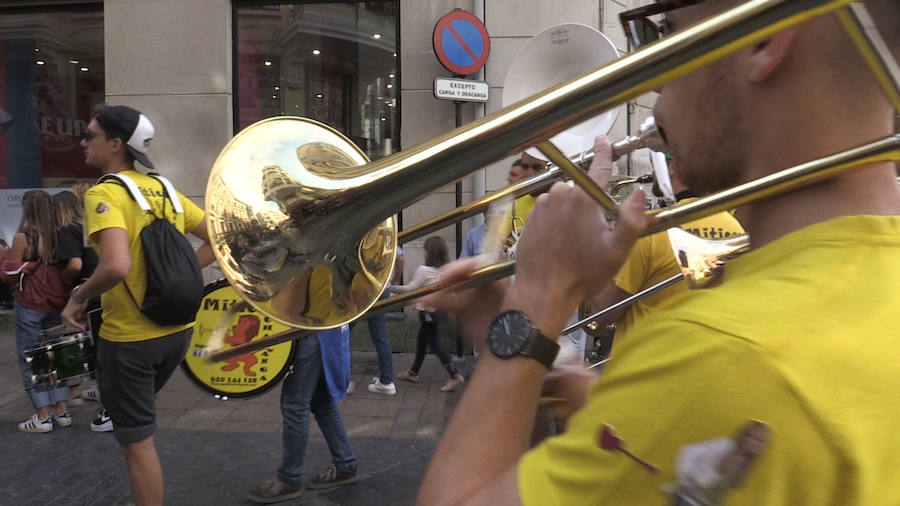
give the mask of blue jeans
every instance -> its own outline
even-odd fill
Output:
[[[280,480],[289,483],[300,483],[307,444],[310,412],[314,414],[318,425],[325,438],[332,456],[332,461],[339,470],[346,471],[356,466],[356,457],[353,452],[339,411],[336,404],[332,402],[327,392],[320,349],[317,337],[313,335],[299,341],[292,371],[286,377],[283,383],[281,399],[281,408],[283,419],[283,460],[278,472]]]
[[[36,410],[47,407],[59,402],[68,400],[68,388],[64,386],[58,386],[54,388],[45,385],[37,386],[31,382],[32,371],[25,359],[25,350],[38,344],[39,331],[60,325],[61,321],[59,313],[46,313],[30,309],[21,305],[16,301],[14,305],[15,331],[18,363],[22,374],[24,389],[29,396]]]
[[[381,383],[385,385],[393,383],[393,378],[394,372],[392,360],[392,351],[387,334],[387,327],[385,314],[382,313],[366,319],[371,339],[376,351],[379,365],[380,379]],[[381,300],[390,297],[390,291],[386,290],[378,299]],[[358,321],[351,324],[351,331]]]

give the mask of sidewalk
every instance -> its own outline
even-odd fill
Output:
[[[253,399],[220,401],[196,387],[179,369],[157,398],[158,424],[157,443],[166,483],[166,505],[217,505],[250,504],[244,498],[246,492],[267,477],[273,476],[281,457],[280,387]],[[352,371],[358,389],[339,405],[363,476],[360,483],[282,504],[347,505],[412,505],[420,482],[447,419],[461,394],[439,392],[447,375],[434,356],[426,358],[421,384],[397,383],[398,395],[388,397],[368,392],[366,386],[377,373],[377,360],[373,352],[352,352]],[[124,461],[111,433],[91,433],[89,425],[98,408],[91,402],[71,409],[74,425],[45,434],[18,433],[16,425],[32,414],[31,406],[22,391],[10,316],[0,316],[0,443],[7,465],[0,469],[0,498],[4,504],[33,505],[57,503],[71,505],[121,505],[130,501]],[[312,422],[304,472],[307,478],[331,463],[327,447],[316,424]],[[405,370],[412,362],[413,354],[394,354],[395,371]],[[460,364],[465,372],[471,365]]]

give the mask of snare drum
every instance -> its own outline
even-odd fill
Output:
[[[189,378],[201,388],[213,394],[217,398],[226,400],[230,397],[245,398],[262,394],[277,385],[289,370],[294,354],[294,342],[290,341],[232,358],[222,362],[209,362],[205,356],[216,350],[210,349],[208,342],[212,332],[221,317],[227,313],[231,305],[242,301],[235,290],[223,279],[207,285],[200,309],[197,315],[195,329],[182,367]],[[258,312],[252,306],[233,315],[225,337],[226,346],[234,346],[290,330],[288,326],[281,324]]]
[[[75,379],[84,376],[92,376],[96,368],[94,340],[90,332],[79,332],[58,337],[28,349],[24,350],[25,359],[32,371],[31,382],[36,385],[46,384],[54,387],[59,381]]]

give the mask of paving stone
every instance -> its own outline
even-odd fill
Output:
[[[281,458],[281,422],[278,387],[255,398],[220,401],[195,385],[179,370],[157,397],[158,429],[155,440],[165,476],[167,506],[246,505],[245,494],[263,479],[273,476]],[[16,425],[33,414],[30,403],[22,392],[10,319],[0,315],[0,445],[7,465],[0,467],[0,503],[20,506],[52,504],[109,506],[127,504],[131,501],[124,460],[112,433],[92,433],[88,427],[100,406],[92,401],[70,409],[75,423],[69,428],[58,428],[48,434],[26,434],[17,432]],[[412,504],[431,455],[459,394],[446,394],[438,391],[448,376],[434,356],[429,356],[423,366],[423,383],[397,382],[398,394],[388,398],[365,390],[378,368],[375,352],[353,352],[351,364],[358,391],[341,402],[340,407],[361,472],[360,483],[323,493],[311,493],[303,498],[303,504],[324,505],[397,505]],[[312,417],[304,473],[308,478],[330,464],[330,453]],[[394,354],[395,371],[403,371],[413,362],[412,353]]]

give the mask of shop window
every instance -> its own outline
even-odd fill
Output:
[[[374,160],[399,149],[397,46],[397,0],[376,2],[270,3],[235,1],[235,131],[262,119],[282,115],[302,116],[325,123],[350,138]]]
[[[102,4],[90,6],[46,7],[40,9],[0,9],[0,130],[0,192],[7,193],[12,189],[66,186],[77,180],[94,180],[98,176],[96,170],[85,165],[83,152],[79,145],[83,131],[91,117],[93,107],[104,101],[104,37]]]

